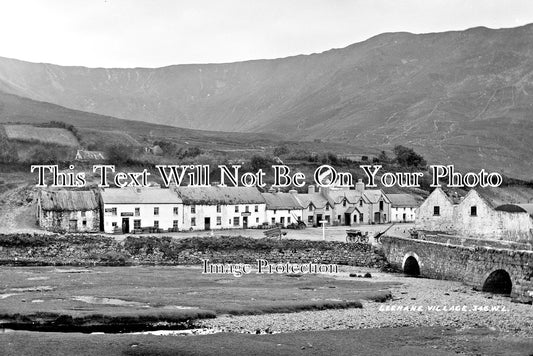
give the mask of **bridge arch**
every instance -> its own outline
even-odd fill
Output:
[[[506,270],[502,269],[497,269],[492,271],[485,274],[482,280],[482,292],[489,292],[495,294],[502,294],[507,295],[511,294],[513,285],[512,280],[510,274]]]
[[[402,269],[405,274],[413,276],[419,276],[420,274],[421,261],[419,256],[414,252],[410,251],[405,254],[403,258],[402,265]]]

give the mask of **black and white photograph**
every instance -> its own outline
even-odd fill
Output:
[[[1,0],[0,5],[0,355],[169,355],[197,356],[284,355],[491,355],[533,356],[533,1],[523,0]]]

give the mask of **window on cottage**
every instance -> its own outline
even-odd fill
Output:
[[[154,207],[154,215],[157,215],[155,216],[159,215],[159,207]]]
[[[359,202],[359,206],[362,207],[363,206],[363,202],[362,198]]]
[[[239,207],[237,204],[235,207],[235,212],[238,213],[239,211]]]
[[[353,222],[356,223],[357,223],[357,216],[355,213],[353,217]]]
[[[259,208],[258,210],[258,205],[255,205],[254,210],[256,212],[258,212]]]
[[[140,216],[140,208],[138,207],[136,207],[134,211],[134,216]]]
[[[313,211],[313,205],[309,205],[308,209],[309,211]]]
[[[221,225],[221,221],[222,223],[221,218],[219,215],[216,219],[216,225]]]
[[[112,227],[117,227],[118,226],[117,222],[112,222]]]
[[[81,217],[86,217],[86,212],[85,211],[81,211]]]
[[[196,207],[195,205],[191,205],[190,210],[191,208],[191,214],[195,214],[196,212]]]
[[[174,215],[178,215],[179,211],[178,207],[174,207],[173,209],[173,213]]]
[[[256,218],[256,223],[259,223],[259,218]]]
[[[158,220],[154,220],[154,228],[159,228],[159,221]]]
[[[440,206],[434,206],[434,216],[439,216],[440,214]]]
[[[133,221],[134,229],[140,229],[141,227],[141,220],[138,219]]]
[[[221,207],[218,203],[216,207],[216,212],[219,213],[221,213]]]
[[[477,216],[477,206],[471,206],[471,211],[470,213],[472,213],[469,215],[473,216]]]
[[[289,223],[290,225],[291,221],[291,217],[287,217],[287,223]]]
[[[233,225],[235,226],[239,226],[240,224],[240,218],[238,217],[234,217],[233,221]]]
[[[249,206],[246,206],[245,208],[245,212],[249,212]]]
[[[327,215],[326,214],[325,219],[329,224],[330,220],[330,217],[331,216]]]
[[[308,223],[313,223],[313,216],[308,216]]]
[[[379,204],[379,209],[382,210],[383,210],[384,206],[383,201],[380,201]]]
[[[191,219],[191,226],[196,226],[196,218],[194,217],[192,218]]]
[[[362,223],[364,222],[364,215],[362,212],[359,216],[359,222]]]
[[[346,207],[347,202],[345,201],[347,200],[343,200],[343,207]]]
[[[117,208],[112,208],[111,215],[116,216],[117,214]]]
[[[176,220],[173,220],[173,227],[174,229],[178,229],[178,222],[180,221]]]
[[[326,204],[325,210],[328,211],[329,211],[329,207],[330,209],[329,204]]]
[[[276,223],[275,218],[272,218],[271,221],[272,225],[274,225]]]
[[[87,226],[87,221],[85,220],[82,221],[82,226],[85,227]]]

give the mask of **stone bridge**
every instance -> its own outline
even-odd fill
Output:
[[[450,240],[444,242],[386,236],[381,239],[385,256],[391,265],[407,274],[438,279],[444,279],[461,281],[477,290],[510,295],[514,300],[526,303],[533,303],[533,250],[519,250],[486,246],[465,246]]]

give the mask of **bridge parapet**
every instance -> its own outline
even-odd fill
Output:
[[[498,292],[509,294],[518,301],[529,303],[533,302],[533,250],[520,250],[482,246],[463,245],[433,241],[387,236],[381,238],[384,253],[388,261],[392,266],[409,274],[418,274],[424,277],[461,281],[479,290]]]

